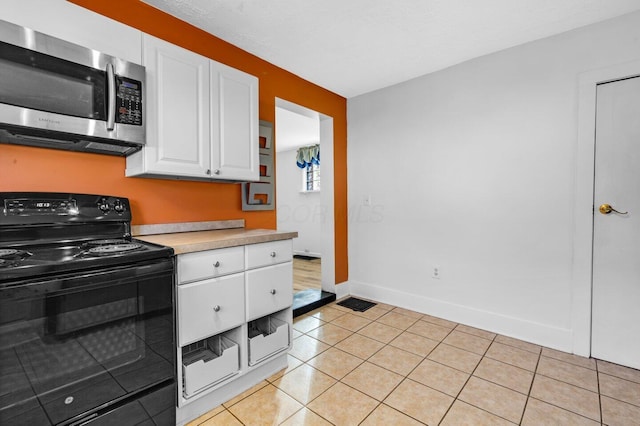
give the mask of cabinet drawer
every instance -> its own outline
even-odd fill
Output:
[[[293,304],[292,262],[288,262],[277,265],[251,270],[246,272],[246,279],[247,287],[246,291],[247,311],[247,320],[250,321],[288,307]]]
[[[183,391],[186,398],[190,397],[205,388],[220,382],[239,373],[240,369],[239,344],[222,335],[217,335],[206,340],[190,346],[198,346],[198,348],[185,355],[183,350]]]
[[[270,316],[267,316],[249,323],[248,337],[249,347],[248,351],[249,365],[252,366],[264,360],[270,356],[289,348],[290,344],[290,340],[289,323]]]
[[[244,322],[244,299],[245,295],[244,280],[244,274],[235,274],[190,284],[185,284],[178,287],[178,337],[179,345],[182,346],[240,325]]]
[[[233,247],[178,255],[177,260],[178,282],[180,284],[221,276],[243,271],[244,269],[244,246]]]
[[[247,269],[251,269],[271,265],[292,261],[292,240],[284,240],[250,245],[246,246]]]

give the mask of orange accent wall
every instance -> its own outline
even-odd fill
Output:
[[[0,144],[0,191],[51,191],[108,194],[123,196],[131,199],[134,224],[144,224],[234,219],[243,218],[248,228],[276,229],[276,215],[274,211],[246,212],[241,210],[240,185],[227,183],[214,183],[125,177],[125,158]],[[74,3],[155,36],[259,77],[259,119],[275,122],[275,97],[281,98],[333,117],[334,121],[334,167],[336,284],[348,280],[347,235],[347,132],[346,99],[263,60],[224,41],[137,0],[113,0],[105,3],[89,0],[69,0]]]

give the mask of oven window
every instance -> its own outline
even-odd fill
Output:
[[[83,414],[101,405],[126,397],[174,377],[172,288],[173,280],[171,273],[152,272],[116,271],[23,284],[1,290],[0,315],[0,394],[0,424],[23,423],[28,420],[27,424],[56,424]]]
[[[0,42],[0,103],[70,116],[106,121],[105,89],[106,85],[106,73],[99,70],[5,43]]]

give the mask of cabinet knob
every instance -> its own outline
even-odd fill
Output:
[[[276,294],[276,289],[271,289],[270,292],[273,296],[274,295]]]
[[[217,268],[218,267],[220,266],[220,261],[216,261],[213,266]]]
[[[216,169],[214,172],[215,175],[219,175],[220,174],[220,170]]]
[[[213,307],[214,312],[219,312],[221,309],[222,308],[218,305],[217,305]]]
[[[276,252],[274,251],[275,252],[271,252],[270,255],[273,259],[274,258],[276,257]]]
[[[205,173],[208,175],[211,175],[211,170],[209,169],[207,169]]]

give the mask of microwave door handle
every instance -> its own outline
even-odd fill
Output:
[[[116,103],[116,87],[115,74],[113,64],[108,63],[106,67],[107,77],[107,89],[108,93],[107,95],[108,99],[107,110],[107,131],[113,131],[115,127]]]

